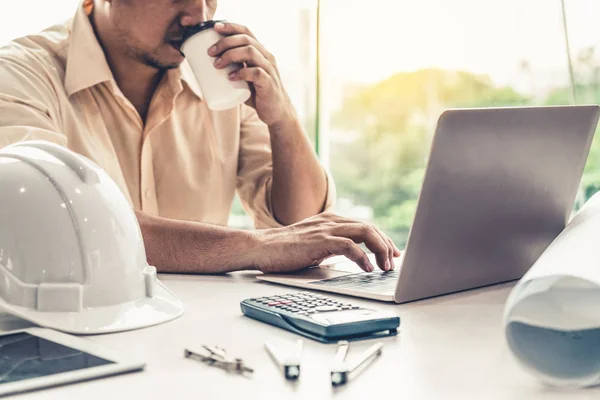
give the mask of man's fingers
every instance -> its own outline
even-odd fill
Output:
[[[233,48],[242,47],[250,45],[255,47],[259,51],[267,58],[268,55],[270,55],[261,43],[254,38],[248,35],[241,34],[226,37],[217,42],[217,43],[208,50],[208,54],[214,57],[222,55],[225,52]]]
[[[243,68],[237,71],[233,72],[228,75],[231,80],[244,80],[248,82],[252,82],[256,88],[261,89],[266,89],[271,83],[271,79],[269,76],[262,68],[255,67],[253,68]]]
[[[271,75],[274,76],[273,66],[268,61],[263,54],[252,45],[245,45],[247,46],[238,47],[228,50],[215,60],[215,68],[222,69],[234,63],[241,64],[243,63],[250,67],[259,67],[263,69]]]
[[[394,262],[393,258],[401,256],[401,252],[389,237],[384,233],[380,229],[373,225],[368,226],[372,226],[381,237],[384,242],[385,242],[389,252],[388,256],[390,263],[390,269],[394,269]],[[344,226],[356,224],[358,221],[330,213],[323,213],[322,218],[330,222]]]
[[[217,32],[225,35],[244,34],[255,38],[254,34],[246,27],[242,25],[229,22],[219,22],[214,25],[214,28]]]
[[[374,230],[378,233],[381,238],[386,244],[388,250],[388,254],[389,268],[387,268],[388,271],[394,269],[394,247],[392,242],[390,238],[385,235],[380,229],[375,226],[373,226]]]
[[[375,254],[378,266],[382,270],[387,271],[392,266],[389,266],[389,257],[390,251],[387,243],[372,225],[360,223],[354,223],[350,224],[341,224],[335,228],[332,232],[335,236],[348,238],[357,243],[364,243],[369,250]]]
[[[344,255],[349,259],[354,262],[362,269],[367,272],[372,272],[374,269],[373,265],[370,262],[367,255],[364,252],[352,239],[346,238],[338,238],[332,239],[332,243],[329,247],[330,253],[337,255]]]

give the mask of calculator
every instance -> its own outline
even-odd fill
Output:
[[[340,340],[356,340],[376,338],[396,335],[400,324],[400,318],[395,315],[368,307],[362,307],[321,295],[308,292],[301,292],[293,294],[246,299],[241,302],[241,311],[246,316],[287,330],[306,337],[325,343],[334,343]]]

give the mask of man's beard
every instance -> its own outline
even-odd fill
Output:
[[[179,64],[173,63],[165,63],[158,60],[147,53],[145,53],[140,56],[143,62],[143,63],[153,68],[159,69],[160,70],[164,70],[175,69],[179,67]]]
[[[155,57],[150,53],[139,49],[131,46],[128,50],[129,54],[144,64],[153,68],[160,70],[164,70],[175,69],[179,67],[179,63],[167,63],[160,60]]]

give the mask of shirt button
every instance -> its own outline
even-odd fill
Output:
[[[149,199],[150,198],[152,194],[152,190],[148,188],[149,189],[146,189],[144,194],[147,199]]]

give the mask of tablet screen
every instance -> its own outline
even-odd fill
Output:
[[[95,356],[27,333],[17,333],[0,337],[0,384],[45,376],[110,364],[115,362],[104,359]]]

